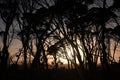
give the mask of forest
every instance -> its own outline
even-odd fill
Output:
[[[110,80],[119,79],[120,67],[119,57],[120,41],[120,0],[0,0],[0,80],[39,80],[41,79],[48,80],[102,80],[107,79],[105,80]],[[15,53],[13,47],[19,47],[17,46],[22,45]],[[63,63],[61,59],[66,60],[66,64]],[[50,55],[52,59],[52,62],[49,62]],[[12,53],[9,49],[13,49]],[[117,59],[115,58],[117,54]]]

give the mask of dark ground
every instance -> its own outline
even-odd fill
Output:
[[[47,71],[41,70],[43,71],[37,71],[39,70],[33,71],[26,71],[19,69],[11,69],[4,71],[0,72],[1,74],[0,80],[81,80],[79,76],[76,71],[77,70],[72,69],[72,70],[61,69],[57,70],[52,70],[52,69]],[[89,71],[84,71],[84,75],[81,77],[84,77],[84,80],[120,80],[120,64],[115,64],[108,70],[103,70],[99,69],[91,73],[87,72]]]

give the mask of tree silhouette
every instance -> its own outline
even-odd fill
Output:
[[[17,7],[18,9],[17,2],[15,0],[11,1],[7,0],[3,1],[3,0],[1,1],[1,5],[0,12],[2,21],[3,20],[5,25],[5,29],[3,35],[3,46],[1,56],[1,65],[3,69],[6,69],[7,68],[8,58],[9,57],[8,46],[9,45],[8,42],[9,44],[8,40],[9,32],[10,28],[13,23],[13,21],[17,14]]]
[[[120,6],[119,5],[120,1],[118,0],[110,0],[113,2],[111,3],[110,3],[106,0],[35,0],[37,1],[31,0],[18,0],[20,1],[14,0],[1,0],[0,3],[0,17],[1,19],[4,23],[5,28],[4,30],[0,32],[0,36],[2,37],[3,42],[3,48],[1,48],[0,57],[0,64],[1,70],[5,71],[10,64],[8,64],[8,61],[12,61],[12,59],[16,57],[17,58],[15,62],[12,62],[13,64],[18,65],[19,59],[23,57],[23,63],[22,65],[24,66],[25,76],[28,76],[27,72],[31,71],[34,72],[40,71],[42,76],[42,72],[45,71],[49,71],[48,55],[52,55],[54,58],[54,64],[55,70],[59,69],[59,66],[57,60],[59,60],[62,55],[62,58],[67,59],[68,63],[69,70],[71,70],[70,65],[74,66],[74,70],[75,70],[78,76],[77,78],[82,80],[86,79],[85,74],[86,71],[90,72],[88,76],[89,77],[93,76],[95,70],[96,72],[99,58],[100,58],[100,63],[104,71],[105,70],[109,70],[110,67],[111,69],[111,64],[116,61],[115,60],[115,55],[120,38],[119,33],[120,35],[119,29],[120,31],[119,18],[119,10]],[[19,39],[22,44],[22,48],[14,55],[18,55],[10,57],[9,54],[9,47],[12,40],[14,36],[15,39]],[[113,47],[110,45],[114,42],[111,41],[115,41],[115,45]],[[114,24],[109,27],[110,23]],[[113,53],[112,53],[111,48],[114,48],[113,49]],[[34,53],[34,46],[36,51]],[[70,60],[70,56],[72,57]],[[11,35],[10,33],[11,30]],[[28,62],[29,59],[29,64]]]

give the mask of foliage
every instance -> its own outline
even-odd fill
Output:
[[[54,58],[55,70],[58,69],[58,64],[57,60],[61,57],[66,59],[68,63],[68,68],[72,67],[74,65],[75,69],[77,70],[79,75],[81,79],[84,79],[83,74],[84,76],[84,70],[88,70],[91,72],[95,70],[97,66],[98,61],[100,58],[100,63],[103,69],[109,69],[111,64],[114,62],[114,56],[117,45],[114,46],[114,51],[112,54],[111,49],[111,45],[112,41],[110,40],[114,40],[117,44],[119,44],[120,36],[120,31],[119,33],[120,28],[119,21],[119,10],[120,6],[119,5],[120,1],[118,0],[112,0],[113,4],[110,5],[112,6],[108,6],[109,2],[106,0],[98,0],[100,1],[94,0],[35,0],[37,1],[31,0],[1,0],[0,3],[0,11],[1,19],[4,23],[5,29],[2,31],[1,29],[0,36],[2,37],[3,43],[3,47],[0,53],[0,65],[1,63],[3,69],[7,69],[8,67],[7,66],[11,63],[7,63],[12,59],[8,50],[13,39],[18,39],[20,40],[22,44],[22,48],[20,49],[19,54],[14,54],[17,55],[13,58],[17,58],[15,62],[17,62],[14,64],[19,64],[18,62],[21,56],[23,59],[24,70],[27,71],[28,67],[28,63],[30,66],[30,70],[48,70],[49,65],[48,60],[48,55],[52,55]],[[107,28],[110,23],[116,24],[108,28]],[[14,35],[10,35],[10,33],[11,29],[13,30],[11,33]],[[35,52],[33,46],[35,46]],[[72,59],[70,59],[70,56],[72,56]],[[98,4],[102,5],[103,6],[99,6]],[[13,45],[16,46],[18,45]]]

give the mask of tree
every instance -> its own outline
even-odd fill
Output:
[[[3,1],[3,0],[0,2],[1,6],[0,10],[1,18],[3,21],[5,25],[5,29],[3,35],[3,46],[1,56],[1,65],[3,69],[6,69],[7,67],[8,59],[9,55],[8,48],[9,47],[8,44],[9,46],[8,36],[10,36],[9,33],[10,28],[13,23],[14,18],[17,16],[17,8],[18,10],[17,1],[15,0],[11,1],[7,0]]]

